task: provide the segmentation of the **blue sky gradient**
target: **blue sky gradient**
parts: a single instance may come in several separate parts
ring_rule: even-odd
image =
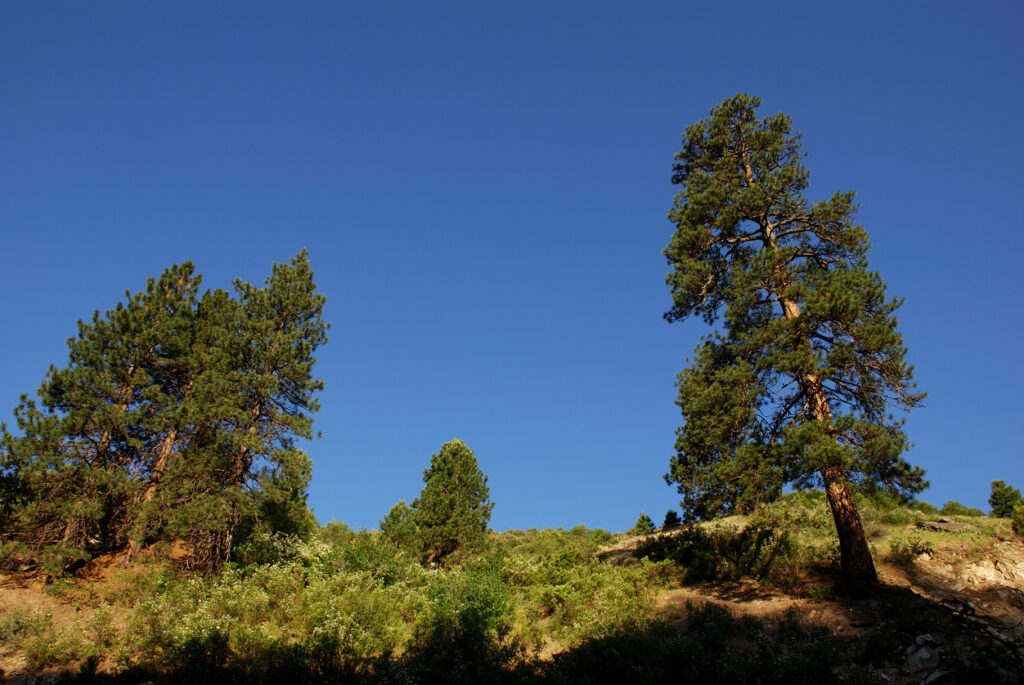
[[[234,277],[260,283],[272,265],[308,248],[333,328],[316,369],[327,385],[315,426],[324,436],[307,446],[315,465],[309,500],[319,518],[373,528],[395,502],[417,496],[430,455],[455,436],[469,444],[491,481],[495,528],[589,525],[624,530],[645,509],[657,522],[680,498],[664,481],[678,422],[674,381],[704,330],[698,321],[668,326],[660,316],[670,306],[663,249],[672,233],[670,167],[684,128],[736,91],[761,96],[763,114],[788,111],[804,135],[813,200],[854,189],[862,205],[860,220],[872,237],[871,264],[905,302],[898,319],[927,404],[909,417],[910,460],[924,467],[933,486],[922,497],[938,505],[953,498],[984,509],[993,478],[1024,487],[1021,333],[1022,134],[1024,5],[1014,2],[787,3],[413,2],[21,2],[0,8],[0,225],[4,246],[0,285],[0,406],[14,407],[21,392],[35,393],[49,364],[63,365],[76,320],[108,308],[173,263],[192,259],[210,287],[227,287]]]

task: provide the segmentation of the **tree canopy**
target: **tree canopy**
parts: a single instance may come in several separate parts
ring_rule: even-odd
[[[381,524],[382,532],[400,545],[414,548],[424,562],[440,563],[461,550],[479,545],[485,539],[494,503],[489,501],[488,477],[481,471],[473,452],[460,439],[444,443],[437,454],[432,455],[430,467],[423,472],[424,486],[418,498],[408,505],[403,501],[394,506]]]
[[[16,558],[58,571],[98,550],[123,550],[130,557],[140,546],[163,538],[188,540],[193,566],[215,571],[229,556],[235,537],[260,525],[289,532],[306,532],[316,523],[305,504],[305,491],[312,472],[307,454],[296,447],[295,438],[311,438],[312,413],[319,408],[314,396],[323,384],[312,376],[315,350],[328,339],[321,316],[324,299],[316,290],[305,250],[286,264],[276,264],[261,288],[236,280],[234,297],[220,289],[199,294],[201,279],[190,262],[173,266],[113,309],[80,323],[78,335],[69,340],[69,363],[63,368],[51,367],[38,392],[38,402],[23,395],[15,414],[20,435],[2,428],[2,470],[14,500],[3,510],[3,533],[18,546]]]
[[[991,516],[996,517],[1008,517],[1012,516],[1014,506],[1022,500],[1020,491],[1005,482],[1001,480],[996,480],[991,483],[991,495],[988,501],[991,507]]]
[[[666,480],[679,486],[684,514],[693,519],[747,509],[780,496],[784,486],[824,485],[839,535],[844,575],[855,586],[876,580],[851,486],[883,487],[906,499],[926,486],[921,469],[908,465],[900,456],[909,444],[892,407],[907,410],[920,403],[894,314],[901,301],[888,299],[883,279],[867,267],[868,234],[854,222],[857,206],[851,191],[812,204],[802,194],[810,184],[798,133],[785,113],[758,118],[759,98],[739,94],[712,108],[710,117],[687,127],[671,181],[681,186],[668,217],[676,227],[665,253],[671,268],[667,278],[674,304],[664,317],[671,322],[697,317],[722,327],[704,337],[688,367],[678,377],[678,402],[684,419]]]

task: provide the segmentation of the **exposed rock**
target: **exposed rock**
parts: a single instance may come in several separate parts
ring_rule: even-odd
[[[976,532],[980,530],[976,527],[967,523],[947,520],[946,518],[939,521],[932,521],[918,522],[916,527],[924,529],[957,533],[964,532]]]

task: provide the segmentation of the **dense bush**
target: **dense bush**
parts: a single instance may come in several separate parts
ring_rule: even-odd
[[[504,552],[503,572],[516,600],[521,636],[527,646],[540,646],[546,633],[567,646],[646,623],[653,605],[653,579],[647,565],[616,565],[595,556],[600,546],[612,539],[608,532],[577,527],[570,531],[552,530],[507,533],[497,537],[496,545]]]
[[[647,540],[638,547],[637,555],[655,561],[671,561],[681,570],[683,583],[691,583],[737,579],[743,577],[762,579],[772,578],[780,581],[790,572],[795,561],[795,550],[787,534],[759,525],[749,525],[740,530],[725,526],[717,527],[688,526],[671,536],[664,535]]]
[[[916,537],[905,538],[898,536],[890,539],[890,549],[887,558],[892,563],[904,566],[911,565],[921,554],[931,554],[934,550],[933,545],[929,542]]]
[[[974,507],[968,507],[957,501],[949,501],[943,505],[941,512],[946,515],[957,516],[984,516],[984,512]]]
[[[996,480],[991,483],[991,495],[988,501],[992,508],[990,515],[994,517],[1011,517],[1015,505],[1022,500],[1021,494],[1019,490],[1010,486],[1001,480]]]
[[[1012,519],[1011,523],[1013,531],[1019,536],[1024,537],[1024,501],[1015,504],[1012,513]]]
[[[633,526],[630,528],[628,532],[633,535],[651,535],[656,529],[652,519],[643,511]]]
[[[650,563],[619,565],[596,556],[601,546],[615,538],[605,531],[578,528],[493,534],[487,552],[466,557],[461,564],[429,569],[386,537],[374,532],[356,532],[336,523],[307,539],[258,531],[236,550],[236,560],[215,576],[189,575],[172,565],[151,567],[149,573],[126,573],[116,596],[83,600],[102,607],[77,627],[57,630],[48,615],[25,610],[0,614],[0,656],[18,651],[38,669],[84,663],[89,668],[131,674],[141,680],[204,681],[287,682],[291,685],[328,680],[402,682],[489,682],[534,673],[539,666],[525,656],[554,640],[564,648],[646,626],[653,609],[653,572]]]
[[[916,500],[913,501],[911,506],[915,509],[927,515],[935,515],[941,513],[939,509],[933,505],[924,501]]]

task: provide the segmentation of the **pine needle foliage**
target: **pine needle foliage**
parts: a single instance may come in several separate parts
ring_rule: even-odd
[[[758,118],[759,98],[739,94],[713,108],[709,117],[688,127],[674,165],[673,183],[681,186],[669,215],[676,229],[665,251],[671,270],[667,278],[674,304],[664,317],[671,322],[697,317],[722,327],[706,336],[678,381],[678,401],[684,418],[666,480],[678,486],[686,520],[747,511],[779,497],[787,483],[800,488],[824,484],[839,533],[848,581],[871,584],[875,575],[852,494],[854,485],[881,486],[906,499],[925,487],[922,470],[906,463],[900,456],[909,444],[892,407],[907,410],[920,404],[924,394],[917,393],[894,314],[901,301],[887,298],[884,281],[867,267],[868,234],[854,222],[857,206],[850,191],[813,204],[802,195],[810,183],[798,134],[786,114]]]
[[[1014,506],[1022,500],[1020,491],[1000,479],[991,483],[991,495],[988,501],[991,507],[991,516],[1006,518],[1012,516]]]
[[[479,546],[486,540],[489,521],[494,504],[491,500],[487,477],[480,468],[473,452],[460,440],[456,439],[444,444],[437,454],[432,455],[430,467],[423,472],[424,486],[418,498],[408,505],[403,501],[395,505],[380,525],[384,535],[400,546],[415,552],[424,563],[447,564],[461,552]]]
[[[234,296],[220,289],[199,294],[201,279],[190,262],[173,266],[113,309],[80,323],[78,335],[68,341],[70,362],[63,368],[51,367],[34,400],[24,395],[15,411],[18,434],[3,429],[0,457],[5,488],[15,494],[0,513],[4,540],[18,542],[16,564],[40,565],[56,575],[98,551],[122,550],[129,558],[144,545],[158,540],[183,539],[189,542],[192,566],[214,572],[228,559],[236,536],[260,525],[289,533],[311,532],[316,524],[304,502],[311,466],[307,455],[295,446],[296,438],[311,438],[312,413],[319,409],[315,395],[324,385],[312,376],[316,348],[326,341],[327,324],[321,320],[324,297],[317,293],[305,250],[286,264],[276,264],[261,288],[236,280]]]

